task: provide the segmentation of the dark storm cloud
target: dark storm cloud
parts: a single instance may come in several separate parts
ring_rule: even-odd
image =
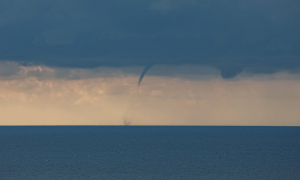
[[[283,70],[298,71],[300,67],[300,2],[296,0],[233,0],[229,1],[223,0],[135,0],[96,1],[62,0],[1,0],[0,5],[0,60],[10,60],[25,64],[40,64],[58,67],[76,67],[89,68],[103,66],[121,67],[128,66],[145,66],[149,64],[184,65],[200,65],[214,67],[220,69],[223,78],[232,78],[245,69],[257,73],[271,73]]]

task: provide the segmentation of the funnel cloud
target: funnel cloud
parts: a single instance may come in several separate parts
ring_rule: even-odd
[[[138,86],[139,87],[144,77],[147,72],[154,64],[152,64],[145,66],[145,67],[142,72],[139,79]]]

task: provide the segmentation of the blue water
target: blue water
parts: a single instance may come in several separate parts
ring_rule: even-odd
[[[267,179],[274,180],[300,180],[300,127],[154,127],[122,126],[118,127],[100,126],[90,126],[62,127],[0,127],[0,180],[7,180],[117,180],[178,180],[220,180],[224,179],[237,180],[263,180]]]

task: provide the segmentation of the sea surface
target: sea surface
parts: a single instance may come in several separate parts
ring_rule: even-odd
[[[7,180],[220,180],[224,179],[233,180],[300,180],[300,127],[217,127],[199,126],[195,127],[181,126],[62,126],[8,127],[0,127],[0,180]]]

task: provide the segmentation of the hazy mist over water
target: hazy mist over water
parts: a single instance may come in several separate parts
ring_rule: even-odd
[[[67,179],[82,180],[94,180],[98,179],[113,180],[121,179],[138,180],[159,179],[163,180],[188,179],[212,180],[227,179],[262,180],[267,179],[280,180],[284,179],[295,180],[300,177],[300,127],[217,127],[161,126],[54,126],[0,127],[0,176],[2,180],[63,180]]]

